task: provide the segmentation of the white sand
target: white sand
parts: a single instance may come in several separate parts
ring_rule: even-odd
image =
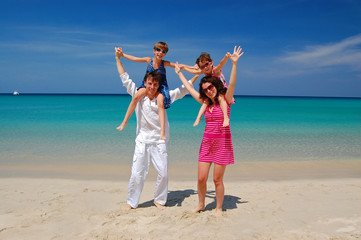
[[[176,169],[170,169],[169,195],[167,206],[164,210],[159,210],[152,204],[155,181],[152,173],[146,183],[141,199],[139,208],[125,212],[121,210],[125,205],[127,190],[127,180],[75,180],[51,178],[22,178],[18,176],[11,178],[0,178],[0,239],[12,240],[27,239],[178,239],[325,239],[361,239],[361,163],[351,163],[352,168],[333,170],[315,177],[304,169],[293,177],[289,176],[295,166],[287,165],[280,172],[265,174],[270,169],[279,168],[279,165],[273,165],[257,171],[249,165],[237,165],[229,169],[225,182],[226,192],[223,217],[214,217],[215,197],[213,182],[209,179],[206,211],[199,213],[189,212],[197,205],[196,180],[183,180],[182,176],[188,179],[188,173],[172,174]],[[243,180],[237,179],[236,170],[242,168],[250,171],[245,176],[262,176],[261,180],[250,178]],[[320,164],[314,164],[312,170]],[[346,177],[349,173],[353,177]]]

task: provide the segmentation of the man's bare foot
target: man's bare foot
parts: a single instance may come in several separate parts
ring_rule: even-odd
[[[155,201],[154,202],[155,206],[159,209],[162,210],[166,207],[165,206],[160,204],[161,203],[159,203]]]
[[[123,208],[122,209],[123,212],[127,212],[133,208],[128,204]]]
[[[201,121],[201,119],[196,119],[193,125],[195,128]]]
[[[226,127],[230,125],[230,121],[228,117],[227,119],[225,118],[223,122],[223,127]]]
[[[127,123],[123,123],[115,129],[118,129],[116,130],[122,131],[127,125]]]
[[[197,206],[197,207],[192,210],[192,212],[197,213],[205,210],[205,206],[200,204]]]

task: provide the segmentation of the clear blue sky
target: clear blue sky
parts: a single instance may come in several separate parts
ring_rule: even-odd
[[[316,96],[345,97],[361,97],[361,0],[354,0],[246,1],[158,1],[116,0],[112,1],[24,0],[2,0],[0,4],[0,93],[9,93],[17,90],[21,93],[125,93],[117,74],[114,57],[114,46],[120,46],[126,53],[136,56],[153,56],[152,47],[158,41],[166,41],[171,49],[164,59],[192,65],[201,52],[209,52],[217,65],[227,51],[232,52],[234,45],[241,45],[245,53],[239,61],[236,95]],[[134,63],[124,59],[124,66],[135,82],[140,83],[146,68],[146,63]],[[177,87],[180,83],[172,68],[167,68],[168,81],[171,88]],[[230,61],[223,69],[227,80],[230,72]]]

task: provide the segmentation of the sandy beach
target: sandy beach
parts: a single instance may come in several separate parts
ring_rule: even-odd
[[[191,163],[172,165],[169,170],[169,192],[167,206],[161,211],[152,204],[155,181],[154,169],[150,172],[141,197],[139,208],[124,212],[130,166],[54,166],[6,165],[1,166],[0,190],[1,194],[0,207],[0,239],[164,239],[321,239],[361,239],[361,162],[353,161],[339,162],[240,163],[228,168],[225,179],[226,190],[222,217],[214,216],[215,200],[214,188],[211,177],[208,182],[207,204],[206,211],[199,213],[191,213],[197,202],[195,165]]]

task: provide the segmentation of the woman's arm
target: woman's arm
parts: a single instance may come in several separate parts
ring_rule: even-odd
[[[194,88],[187,80],[184,76],[182,72],[181,73],[179,65],[177,62],[175,65],[175,71],[176,73],[179,77],[183,84],[195,100],[202,104],[203,102],[200,97],[200,95]],[[195,79],[193,77],[192,80],[194,79],[195,82]]]
[[[236,81],[237,79],[237,64],[238,60],[243,54],[242,49],[239,45],[238,49],[236,45],[234,48],[234,51],[230,58],[232,62],[232,67],[230,76],[230,80],[229,82],[227,91],[225,95],[227,102],[230,103],[232,102],[232,99],[234,95]]]

